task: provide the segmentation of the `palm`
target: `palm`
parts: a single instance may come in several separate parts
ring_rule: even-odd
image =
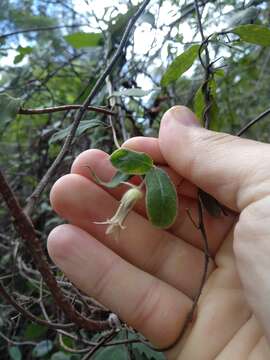
[[[197,201],[195,197],[195,187],[184,181],[170,169],[167,169],[177,185],[181,206],[177,220],[170,231],[163,231],[153,228],[146,219],[143,203],[138,204],[137,208],[129,216],[125,224],[127,227],[116,240],[105,235],[106,226],[94,224],[95,221],[103,221],[112,216],[118,205],[117,201],[121,196],[123,189],[106,191],[91,181],[89,173],[85,165],[91,166],[101,178],[110,178],[113,171],[108,162],[107,155],[99,151],[87,151],[79,156],[73,165],[72,173],[60,179],[55,185],[52,192],[52,203],[57,212],[74,225],[65,225],[57,229],[50,235],[49,250],[52,257],[74,283],[83,290],[103,303],[159,346],[166,346],[176,338],[187,315],[200,284],[204,260],[201,235],[188,218],[186,208],[190,210],[192,216],[196,219]],[[189,328],[185,340],[181,344],[168,354],[168,358],[189,359],[247,359],[250,354],[250,359],[267,358],[267,350],[262,333],[245,300],[238,275],[232,249],[232,228],[235,221],[234,215],[224,216],[216,220],[205,213],[205,222],[211,252],[216,261],[210,263],[209,276],[200,299],[195,319]]]
[[[225,238],[220,248],[215,257],[216,268],[209,277],[200,300],[197,312],[196,319],[192,325],[188,336],[178,358],[180,360],[185,359],[212,359],[221,360],[236,359],[240,360],[253,359],[269,359],[269,350],[265,338],[261,329],[246,301],[237,271],[233,253],[233,236],[232,231]]]

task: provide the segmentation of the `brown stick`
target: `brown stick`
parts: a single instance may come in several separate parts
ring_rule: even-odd
[[[60,106],[46,108],[38,109],[30,109],[20,108],[17,114],[26,115],[45,114],[50,113],[73,110],[80,109],[82,105],[64,105]],[[116,113],[104,107],[94,106],[90,106],[85,110],[88,111],[92,111],[105,114],[106,115],[116,115]]]
[[[68,302],[57,283],[55,278],[50,268],[39,240],[36,235],[34,227],[30,219],[23,211],[15,195],[10,187],[1,171],[0,172],[0,192],[10,212],[14,219],[14,224],[17,230],[31,254],[37,268],[40,272],[45,282],[50,290],[55,301],[59,308],[64,311],[67,317],[73,322],[82,328],[87,330],[102,331],[100,330],[110,329],[110,325],[108,321],[95,321],[86,318],[76,311],[72,305]]]

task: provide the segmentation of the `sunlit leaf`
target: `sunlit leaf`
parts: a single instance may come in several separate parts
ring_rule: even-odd
[[[152,224],[160,228],[167,228],[171,226],[174,222],[177,214],[178,206],[178,199],[175,187],[170,178],[165,171],[158,167],[154,167],[145,175],[146,189],[146,204],[148,217]]]
[[[76,136],[79,136],[85,132],[86,130],[97,127],[98,126],[104,126],[104,124],[102,121],[95,119],[91,119],[93,120],[87,120],[81,121],[79,126],[78,127],[76,132]],[[72,125],[69,125],[68,127],[59,131],[52,135],[52,136],[49,142],[50,144],[56,142],[56,141],[64,139],[69,133]]]
[[[246,42],[263,46],[265,47],[270,46],[270,29],[267,27],[259,25],[251,24],[247,24],[249,25],[242,25],[235,28],[230,31],[234,33],[234,34],[239,35],[240,39]]]
[[[125,89],[113,92],[111,96],[118,96],[135,97],[143,97],[150,94],[151,92],[160,90],[160,88],[148,89],[150,90],[145,90],[138,88],[131,88],[129,89]]]
[[[98,46],[102,45],[103,41],[103,37],[101,33],[91,33],[77,32],[72,34],[64,36],[65,40],[72,46],[75,48],[92,47]]]
[[[185,73],[193,64],[195,60],[198,56],[198,52],[200,47],[200,45],[193,45],[183,53],[178,56],[169,66],[164,74],[162,78],[161,83],[162,86],[166,86],[175,81]]]
[[[39,342],[34,348],[32,352],[32,356],[35,357],[42,357],[46,355],[52,350],[53,346],[53,344],[51,340],[44,340],[40,342]]]
[[[31,54],[33,52],[33,48],[29,46],[26,47],[18,46],[17,51],[18,51],[18,55],[16,55],[16,57],[14,59],[13,63],[16,64],[22,61],[26,55]]]
[[[153,166],[153,161],[147,154],[139,152],[129,150],[121,148],[113,152],[111,156],[110,155],[110,160],[114,167],[126,174],[133,175],[142,175],[147,173]]]

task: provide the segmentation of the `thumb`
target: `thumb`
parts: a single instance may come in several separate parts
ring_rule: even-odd
[[[270,164],[270,145],[250,140],[240,138],[227,134],[214,132],[200,127],[194,114],[187,108],[180,106],[175,106],[165,113],[161,122],[159,137],[159,143],[162,154],[169,165],[181,175],[216,198],[219,201],[233,210],[240,211],[251,203],[269,194],[270,167],[266,164]]]

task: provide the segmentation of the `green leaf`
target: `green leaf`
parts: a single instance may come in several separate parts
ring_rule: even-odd
[[[126,349],[122,346],[110,346],[112,347],[108,347],[104,348],[94,356],[93,360],[127,360],[127,356]]]
[[[205,108],[204,100],[204,96],[202,90],[202,86],[200,86],[195,94],[193,101],[193,105],[194,111],[198,119],[202,121],[204,108]]]
[[[103,37],[101,33],[91,33],[77,32],[72,34],[64,36],[65,40],[72,46],[75,48],[92,47],[94,47],[102,45],[103,41]]]
[[[268,46],[270,46],[270,29],[267,27],[259,25],[249,24],[247,25],[242,25],[235,28],[231,30],[231,32],[239,36],[241,40],[250,43],[267,47]]]
[[[204,207],[210,215],[216,218],[220,217],[222,209],[221,206],[217,200],[209,194],[200,189],[199,192],[199,196]]]
[[[118,171],[116,173],[113,177],[109,182],[105,182],[99,179],[95,172],[90,168],[91,167],[85,166],[90,169],[91,174],[96,182],[98,184],[108,188],[114,188],[118,186],[123,182],[128,181],[131,176]]]
[[[53,346],[53,344],[51,340],[46,340],[39,342],[34,348],[32,351],[32,356],[35,357],[42,357],[46,355],[52,350]]]
[[[146,189],[146,205],[148,217],[152,224],[160,228],[167,228],[171,226],[174,222],[177,214],[178,206],[178,199],[175,187],[170,178],[165,171],[158,167],[154,167],[145,175]]]
[[[113,152],[111,156],[110,155],[110,160],[114,167],[126,174],[133,175],[143,175],[147,173],[153,166],[153,160],[146,154],[141,152],[137,152],[121,148]]]
[[[128,88],[130,89],[125,89],[113,92],[111,96],[118,96],[135,97],[143,97],[150,94],[151,92],[160,90],[160,88],[156,88],[147,90],[145,90],[138,88]]]
[[[16,116],[20,107],[22,102],[22,98],[14,98],[10,96],[6,93],[2,93],[4,94],[0,94],[0,122],[4,120],[9,121],[13,120]]]
[[[156,18],[155,17],[152,13],[148,12],[144,12],[141,16],[139,20],[140,23],[146,22],[153,26],[155,25]]]
[[[78,127],[76,132],[76,136],[79,136],[87,130],[90,129],[94,128],[98,126],[104,126],[104,124],[102,121],[95,119],[91,119],[93,120],[87,120],[81,121],[79,126]],[[52,136],[49,142],[50,144],[63,139],[68,135],[72,126],[73,125],[69,125],[68,127],[59,131],[52,135]]]
[[[175,81],[190,68],[193,64],[198,55],[198,50],[199,52],[200,45],[193,45],[183,53],[178,56],[169,66],[165,72],[161,80],[161,84],[162,86],[166,86]]]
[[[141,343],[134,343],[132,347],[134,355],[136,360],[166,360],[166,359],[163,353],[159,352],[153,350],[147,346]]]
[[[26,47],[18,46],[17,51],[18,51],[18,55],[16,55],[16,57],[14,59],[13,63],[16,64],[23,60],[25,56],[31,53],[32,53],[33,49],[32,47],[28,46]]]
[[[217,103],[216,98],[216,83],[214,78],[213,78],[209,81],[210,99],[211,103],[210,112],[210,120],[211,118],[210,126],[212,130],[220,130],[219,112]],[[194,96],[193,105],[194,111],[197,117],[201,122],[202,125],[203,123],[203,117],[204,111],[206,107],[204,98],[203,89],[201,85]]]
[[[11,346],[13,347],[9,347],[8,350],[9,355],[12,360],[20,360],[22,359],[22,355],[19,347],[15,346]]]
[[[55,353],[51,356],[50,360],[71,360],[71,356],[73,355],[65,353],[61,351]]]
[[[235,12],[235,10],[226,14],[226,17],[229,17],[229,27],[237,26],[246,24],[250,24],[252,22],[258,17],[260,10],[258,9],[254,6],[251,6],[246,8]]]
[[[44,335],[47,331],[47,328],[44,326],[34,323],[30,323],[26,328],[25,332],[24,333],[24,337],[28,340],[35,340],[39,338]]]

